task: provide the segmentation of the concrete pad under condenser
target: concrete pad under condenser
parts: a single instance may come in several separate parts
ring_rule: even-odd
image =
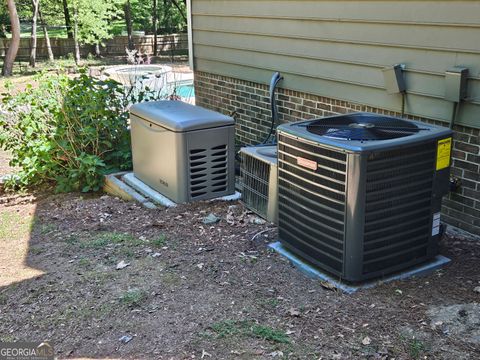
[[[322,271],[301,259],[289,251],[279,242],[275,242],[268,246],[273,249],[282,256],[286,258],[297,268],[302,272],[311,278],[315,278],[328,283],[347,294],[352,294],[360,290],[372,288],[379,285],[393,281],[402,280],[418,276],[427,275],[441,268],[452,261],[449,258],[439,255],[430,261],[416,266],[399,273],[395,273],[375,280],[353,285],[342,282],[337,278],[329,274]]]

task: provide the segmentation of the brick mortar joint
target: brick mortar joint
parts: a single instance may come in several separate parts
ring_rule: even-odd
[[[256,139],[267,132],[267,125],[260,124],[266,117],[258,110],[269,111],[269,100],[264,98],[268,95],[268,86],[225,76],[199,72],[195,72],[195,84],[200,87],[197,93],[199,105],[205,104],[207,107],[214,106],[217,111],[225,111],[227,106],[242,107],[237,122],[238,133],[237,138],[245,141],[247,145],[254,144]],[[368,111],[393,115],[399,115],[394,112],[341,100],[279,88],[279,98],[278,102],[281,109],[280,118],[285,122],[295,120],[298,116],[291,116],[292,112],[302,117],[317,116],[319,112],[325,115],[334,114],[336,109],[339,114],[351,111]],[[468,144],[473,149],[480,151],[480,141],[475,129],[463,126],[456,126],[454,130],[458,139],[454,139],[454,144]],[[477,190],[471,189],[473,191],[480,191],[480,181],[465,178],[465,174],[468,170],[453,166],[452,168],[460,179],[477,184]],[[473,207],[455,199],[450,199],[455,203],[474,210],[480,204],[480,200],[466,195],[460,194],[460,196],[473,202]],[[479,165],[475,162],[466,159],[468,155],[478,156],[478,152],[470,152],[466,149],[454,149],[465,154],[465,158],[453,158],[453,160],[461,161],[474,165]],[[202,97],[201,92],[219,91],[218,99],[214,101],[208,96]],[[446,125],[438,121],[422,118],[415,116],[410,119],[440,125]],[[476,229],[475,233],[480,233],[480,227],[466,222],[462,219],[454,219],[458,222],[467,224],[469,229]],[[255,120],[247,113],[257,113]],[[445,208],[456,211],[453,207],[445,206]],[[241,129],[242,126],[250,130],[247,132]],[[212,90],[214,86],[221,90]],[[229,93],[223,96],[222,93]]]

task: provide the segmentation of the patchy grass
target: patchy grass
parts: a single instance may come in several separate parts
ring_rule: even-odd
[[[39,235],[46,235],[57,230],[57,228],[55,224],[49,223],[43,223],[37,220],[36,219],[33,223],[32,221],[32,229],[36,229],[34,230],[37,231]]]
[[[212,324],[210,327],[216,334],[218,338],[223,338],[229,336],[238,334],[240,331],[240,327],[238,326],[238,322],[237,322],[233,320],[225,320]]]
[[[278,307],[280,303],[280,302],[278,299],[274,298],[261,298],[259,299],[258,300],[258,304],[262,307],[268,309],[274,309]]]
[[[85,320],[93,318],[98,318],[106,316],[113,312],[114,308],[112,304],[108,303],[104,303],[97,305],[87,304],[84,306],[71,312],[70,316]]]
[[[167,238],[165,234],[162,234],[152,240],[151,241],[152,245],[160,248],[165,246],[167,241]]]
[[[130,234],[113,232],[103,232],[98,234],[97,234],[88,239],[83,240],[79,243],[81,248],[89,248],[98,249],[103,248],[107,246],[117,244],[121,244],[127,246],[138,246],[144,243],[143,241],[137,238]]]
[[[97,286],[102,286],[111,281],[114,276],[111,272],[105,271],[91,270],[84,273],[81,278],[82,282],[87,283],[92,283],[96,285]]]
[[[5,240],[17,238],[28,235],[31,228],[31,217],[26,218],[18,214],[11,212],[0,212],[0,239]]]
[[[253,338],[260,338],[260,339],[276,343],[289,344],[290,340],[288,336],[284,331],[250,321],[246,321],[224,320],[225,321],[217,322],[210,326],[210,329],[213,330],[218,338],[222,338],[234,336],[241,336]]]
[[[86,258],[81,258],[80,260],[79,258],[78,264],[79,266],[84,267],[89,267],[91,264],[90,260],[89,260]]]
[[[400,337],[400,342],[404,352],[409,354],[409,357],[416,360],[422,358],[425,353],[428,352],[427,346],[425,344],[422,340],[414,336],[405,336],[403,333]]]
[[[425,344],[420,340],[416,338],[412,338],[407,342],[408,350],[409,355],[414,359],[420,359],[421,356],[426,350]]]
[[[168,272],[163,272],[161,275],[161,282],[166,285],[168,286],[172,286],[179,285],[181,282],[181,276],[171,271],[166,271]]]
[[[25,90],[28,84],[34,84],[34,76],[42,72],[46,72],[61,71],[65,69],[70,69],[74,71],[78,68],[73,59],[74,58],[58,58],[53,62],[43,60],[37,61],[35,69],[29,66],[28,60],[22,61],[16,61],[13,67],[13,77],[4,78],[0,77],[0,93],[9,92],[8,88],[13,87],[13,94],[15,94]],[[119,63],[113,59],[82,59],[79,67],[106,66],[111,63],[114,64]],[[3,62],[0,58],[0,67],[3,67]]]
[[[129,290],[123,294],[120,298],[120,303],[127,306],[132,307],[137,307],[147,299],[147,295],[144,291],[136,289],[131,289],[133,290]]]
[[[80,238],[77,234],[71,233],[73,234],[69,234],[66,236],[64,241],[69,245],[74,245],[80,243]]]
[[[29,251],[31,255],[38,255],[42,253],[44,251],[40,248],[36,247],[30,247]]]
[[[5,294],[0,294],[0,305],[6,305],[7,303],[8,298],[7,297]]]
[[[75,322],[76,323],[84,321],[90,321],[94,319],[104,318],[110,315],[115,310],[113,305],[107,302],[101,304],[90,302],[86,302],[73,306],[69,305],[64,308],[58,309],[51,314],[48,318],[38,320],[38,325],[44,327],[48,327],[52,325],[61,326],[67,322]]]
[[[6,342],[8,343],[15,342],[15,340],[16,340],[14,336],[10,335],[6,334],[8,335],[4,335],[0,336],[0,342]]]
[[[290,343],[290,340],[287,334],[283,331],[272,328],[272,327],[254,324],[250,328],[251,334],[256,337],[265,340],[280,343]]]

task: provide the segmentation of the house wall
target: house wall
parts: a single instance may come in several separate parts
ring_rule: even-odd
[[[236,129],[237,141],[242,145],[252,145],[257,144],[265,138],[269,131],[271,122],[268,85],[197,71],[195,77],[196,104],[226,114],[232,115],[236,120]],[[448,223],[480,236],[480,174],[479,170],[480,156],[480,130],[456,124],[455,129],[452,171],[452,175],[461,180],[461,186],[457,192],[452,193],[444,200],[442,219]],[[278,95],[278,106],[280,123],[286,122],[357,111],[366,111],[398,116],[399,114],[387,110],[301,92],[280,88]],[[424,118],[410,116],[410,118],[440,125],[440,122]]]
[[[285,77],[282,86],[289,89],[395,111],[401,109],[401,96],[386,94],[381,68],[399,63],[406,64],[406,79],[408,90],[407,112],[413,115],[448,122],[452,118],[453,104],[444,100],[444,74],[451,66],[462,65],[471,69],[468,84],[470,101],[463,104],[458,123],[480,128],[480,12],[480,1],[306,1],[294,0],[272,1],[261,0],[247,1],[192,0],[192,17],[194,64],[196,70],[267,84],[273,71],[281,71]]]
[[[480,236],[480,76],[480,2],[476,1],[292,1],[221,1],[192,0],[193,44],[196,100],[197,104],[234,116],[237,121],[237,141],[243,144],[256,144],[266,136],[270,127],[270,109],[268,97],[268,84],[274,71],[280,71],[285,79],[280,85],[278,98],[281,123],[355,111],[368,111],[398,116],[401,109],[401,96],[388,95],[384,89],[382,67],[403,62],[407,67],[406,76],[408,91],[406,111],[408,118],[448,126],[453,110],[453,104],[444,100],[444,71],[452,66],[462,65],[470,68],[468,103],[463,104],[455,128],[452,175],[461,180],[461,186],[458,191],[449,195],[444,201],[443,220]]]

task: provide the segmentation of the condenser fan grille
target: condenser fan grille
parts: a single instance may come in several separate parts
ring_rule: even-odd
[[[352,114],[343,116],[317,120],[304,124],[309,132],[317,135],[340,139],[361,141],[384,140],[400,138],[412,135],[426,129],[420,128],[413,123],[395,118]]]

